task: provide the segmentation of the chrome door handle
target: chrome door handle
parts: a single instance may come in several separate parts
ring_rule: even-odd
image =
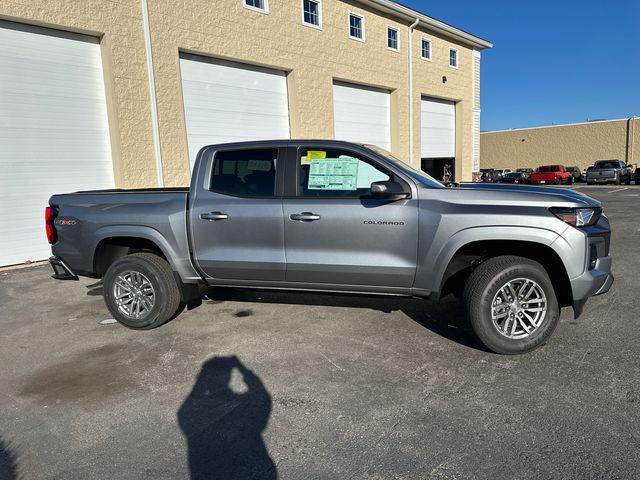
[[[223,220],[228,218],[228,215],[220,212],[215,211],[217,212],[204,213],[200,215],[200,218],[204,220],[214,221],[215,220]]]
[[[310,212],[301,212],[303,213],[295,214],[291,214],[290,217],[291,220],[300,221],[313,221],[320,220],[320,215],[314,214]]]

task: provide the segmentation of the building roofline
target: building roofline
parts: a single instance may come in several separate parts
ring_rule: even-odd
[[[583,122],[572,123],[553,125],[540,126],[519,128],[498,130],[484,131],[480,132],[481,134],[498,133],[502,133],[522,131],[529,130],[544,129],[575,126],[582,125],[592,125],[602,123],[616,122],[627,121],[631,120],[640,119],[640,117],[634,116],[631,117],[614,119],[598,120]]]
[[[480,50],[485,49],[492,48],[493,44],[488,41],[463,30],[424,14],[414,9],[392,0],[358,0],[359,2],[370,6],[379,10],[385,11],[412,21],[418,19],[421,25],[444,34]]]

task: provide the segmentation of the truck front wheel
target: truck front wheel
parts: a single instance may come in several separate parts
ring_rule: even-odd
[[[502,354],[516,354],[528,352],[545,343],[556,327],[559,317],[559,307],[553,286],[545,269],[538,263],[526,258],[514,256],[500,256],[488,260],[479,265],[471,274],[467,280],[463,294],[463,298],[473,330],[482,343],[492,351]]]
[[[117,321],[128,328],[137,329],[151,329],[159,326],[171,319],[179,312],[182,306],[179,289],[168,262],[159,256],[152,253],[140,252],[127,255],[118,259],[111,264],[103,279],[103,287],[105,303],[111,314]]]

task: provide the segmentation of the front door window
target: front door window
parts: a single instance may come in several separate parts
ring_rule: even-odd
[[[368,194],[370,190],[371,183],[381,181],[390,181],[390,175],[377,166],[358,155],[345,150],[337,149],[330,149],[314,148],[300,150],[298,158],[298,195],[303,197],[342,198],[359,198]]]

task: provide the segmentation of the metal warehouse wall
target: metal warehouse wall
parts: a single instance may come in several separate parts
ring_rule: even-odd
[[[601,159],[619,159],[631,164],[640,164],[640,118],[636,118],[632,121],[624,120],[593,122],[581,124],[481,133],[481,168],[506,168],[535,167],[545,164],[560,164],[585,168],[592,165],[594,161]],[[629,151],[627,159],[627,129],[629,125]]]

